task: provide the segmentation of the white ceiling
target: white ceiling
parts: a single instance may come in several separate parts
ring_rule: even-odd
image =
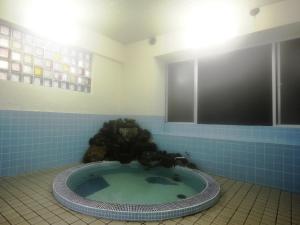
[[[195,4],[198,4],[206,0],[76,0],[79,5],[82,5],[88,15],[81,22],[83,25],[95,30],[109,37],[122,43],[131,43],[137,41],[146,39],[152,36],[174,31],[180,29],[183,25],[184,17],[187,13],[187,10]],[[283,0],[234,0],[240,4],[241,2],[251,8],[274,3]]]
[[[67,18],[68,17],[74,22],[96,31],[115,40],[125,44],[143,40],[158,35],[183,29],[187,24],[186,20],[190,12],[195,8],[201,8],[201,4],[219,2],[227,4],[231,2],[239,7],[240,13],[248,15],[250,8],[258,7],[284,0],[0,0],[0,12],[4,10],[12,12],[18,17],[26,16],[24,8],[29,8],[29,12],[33,11],[32,7],[37,8],[37,5],[43,9],[36,9],[42,16],[45,7],[51,3],[52,9],[45,8],[51,11],[45,14],[52,14],[53,7],[57,7],[57,15],[61,14]],[[52,15],[55,16],[55,11]]]
[[[201,8],[201,4],[216,2],[228,3],[233,1],[237,5],[243,7],[242,15],[247,14],[251,8],[262,6],[285,0],[0,0],[0,12],[4,11],[8,11],[18,17],[22,18],[22,13],[26,19],[26,7],[31,14],[34,8],[40,15],[44,15],[43,12],[48,5],[51,4],[52,10],[47,8],[50,12],[45,15],[51,14],[53,7],[57,7],[57,14],[61,14],[66,17],[72,18],[73,23],[78,23],[124,44],[130,43],[146,39],[150,37],[183,29],[187,25],[186,19],[189,14],[196,6]],[[43,9],[38,9],[39,6]],[[55,16],[55,11],[52,15]]]
[[[177,29],[181,26],[180,22],[182,18],[184,9],[193,1],[191,0],[91,0],[83,2],[90,5],[88,21],[84,21],[84,24],[97,31],[113,39],[123,43],[129,43],[145,39],[151,36],[169,32]]]

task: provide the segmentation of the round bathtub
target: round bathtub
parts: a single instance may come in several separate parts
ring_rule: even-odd
[[[53,184],[53,193],[56,199],[66,207],[79,212],[97,217],[115,220],[138,221],[150,221],[167,219],[184,216],[198,212],[212,206],[218,199],[220,192],[220,186],[216,181],[206,174],[200,171],[177,166],[171,169],[159,167],[150,169],[146,169],[137,162],[125,165],[117,162],[102,162],[82,165],[68,169],[55,177]]]

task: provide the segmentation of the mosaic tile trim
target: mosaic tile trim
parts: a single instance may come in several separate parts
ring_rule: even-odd
[[[108,219],[134,221],[151,221],[167,219],[184,216],[195,213],[210,207],[218,200],[220,193],[220,185],[212,178],[206,174],[197,170],[187,169],[189,168],[177,167],[181,170],[187,170],[200,176],[206,183],[205,189],[201,192],[189,198],[170,203],[160,204],[151,204],[147,205],[139,204],[123,204],[109,203],[89,200],[82,197],[71,191],[67,185],[67,181],[70,176],[78,171],[88,167],[100,166],[109,166],[119,164],[118,162],[103,162],[99,163],[92,163],[71,168],[57,175],[53,183],[53,194],[58,201],[65,206],[75,211],[94,216]]]

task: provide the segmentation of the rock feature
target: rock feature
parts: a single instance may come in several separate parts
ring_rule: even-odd
[[[186,166],[192,168],[197,168],[195,164],[189,162],[188,160],[177,153],[176,154],[158,150],[157,145],[152,140],[151,133],[147,130],[141,128],[133,119],[118,119],[106,122],[96,135],[89,140],[90,146],[83,159],[84,163],[106,160],[113,161],[119,161],[122,163],[129,163],[134,160],[138,161],[143,165],[149,168],[158,166],[169,167],[167,168],[173,167],[176,165]]]
[[[106,154],[106,150],[104,146],[101,146],[91,145],[88,149],[83,158],[83,162],[86,163],[91,162],[95,162],[100,161],[104,159]]]

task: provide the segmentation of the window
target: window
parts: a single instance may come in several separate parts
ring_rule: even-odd
[[[234,51],[220,55],[216,55],[211,57],[201,58],[190,61],[169,64],[168,69],[168,92],[167,117],[169,122],[190,122],[202,124],[250,125],[300,125],[300,38],[291,40],[244,49]],[[3,62],[2,66],[7,68],[7,63]],[[3,78],[7,74],[1,74]],[[3,51],[3,55],[8,55]]]
[[[89,93],[91,90],[91,79],[90,75],[91,63],[91,53],[78,49],[59,45],[50,41],[41,39],[25,31],[5,22],[0,21],[0,80],[6,80],[31,84],[47,87],[58,88],[74,91],[85,92]]]
[[[222,124],[245,125],[272,125],[272,53],[272,45],[266,45],[253,48],[245,49],[218,56],[211,58],[198,61],[198,123],[207,124]]]
[[[181,62],[170,64],[168,67],[168,122],[193,122],[194,120],[194,61],[187,61],[185,62]]]
[[[280,95],[279,98],[279,123],[284,124],[300,124],[300,38],[295,40],[286,41],[280,43],[280,70],[279,77],[280,81],[279,90]]]

